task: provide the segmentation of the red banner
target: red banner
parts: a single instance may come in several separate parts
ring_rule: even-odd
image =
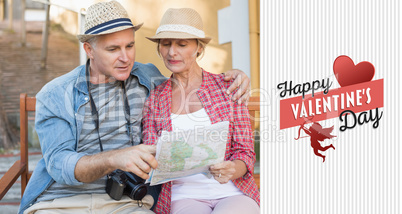
[[[376,80],[330,90],[327,94],[323,94],[323,92],[318,93],[314,93],[314,97],[306,94],[304,100],[301,96],[280,100],[280,129],[283,129],[301,125],[307,120],[314,121],[320,121],[337,117],[345,110],[349,110],[356,113],[383,107],[383,79]]]

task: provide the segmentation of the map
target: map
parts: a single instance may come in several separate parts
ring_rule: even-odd
[[[228,140],[229,124],[228,120],[223,122],[216,123],[208,127],[199,128],[199,127],[193,130],[177,131],[169,132],[163,131],[157,143],[156,159],[158,162],[158,167],[150,172],[150,177],[146,183],[150,183],[150,185],[156,185],[180,178],[198,173],[202,173],[209,177],[211,176],[209,172],[209,166],[218,163],[223,162],[226,149],[226,144]]]

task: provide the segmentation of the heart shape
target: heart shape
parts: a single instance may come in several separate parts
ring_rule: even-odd
[[[375,70],[374,66],[368,61],[363,61],[355,65],[352,59],[345,55],[341,55],[335,59],[333,67],[334,73],[337,80],[341,87],[343,87],[360,83],[367,82],[371,81],[374,76]]]

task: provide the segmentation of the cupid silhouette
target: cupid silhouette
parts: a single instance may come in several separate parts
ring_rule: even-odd
[[[305,136],[301,137],[300,138],[301,130],[304,130],[305,133],[310,136],[311,146],[314,150],[314,154],[318,156],[323,158],[323,162],[325,162],[325,156],[318,152],[319,151],[325,151],[329,149],[329,148],[333,148],[335,151],[335,147],[331,144],[328,146],[322,147],[320,143],[320,141],[324,141],[326,139],[330,139],[337,136],[331,135],[331,133],[334,128],[333,126],[328,128],[323,128],[319,123],[315,122],[307,129],[305,125],[308,120],[306,120],[300,127],[298,133],[298,137],[294,139],[297,140],[301,138],[307,137],[309,136]]]

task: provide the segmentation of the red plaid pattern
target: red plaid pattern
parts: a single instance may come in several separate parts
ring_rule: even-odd
[[[245,161],[248,171],[244,176],[232,181],[237,188],[260,204],[260,195],[256,184],[252,175],[254,167],[255,159],[253,136],[247,107],[243,104],[239,105],[231,101],[231,96],[227,95],[225,91],[231,83],[224,81],[224,74],[219,75],[213,74],[203,71],[203,83],[197,92],[202,104],[211,120],[212,124],[223,121],[230,121],[228,140],[226,148],[225,160],[233,160],[237,159]],[[155,144],[161,134],[162,130],[168,131],[172,131],[172,125],[170,117],[171,111],[172,84],[170,78],[154,89],[145,104],[143,112],[143,138],[145,144]],[[159,196],[158,202],[154,211],[157,213],[170,213],[171,199],[171,181],[162,185],[162,190]]]

